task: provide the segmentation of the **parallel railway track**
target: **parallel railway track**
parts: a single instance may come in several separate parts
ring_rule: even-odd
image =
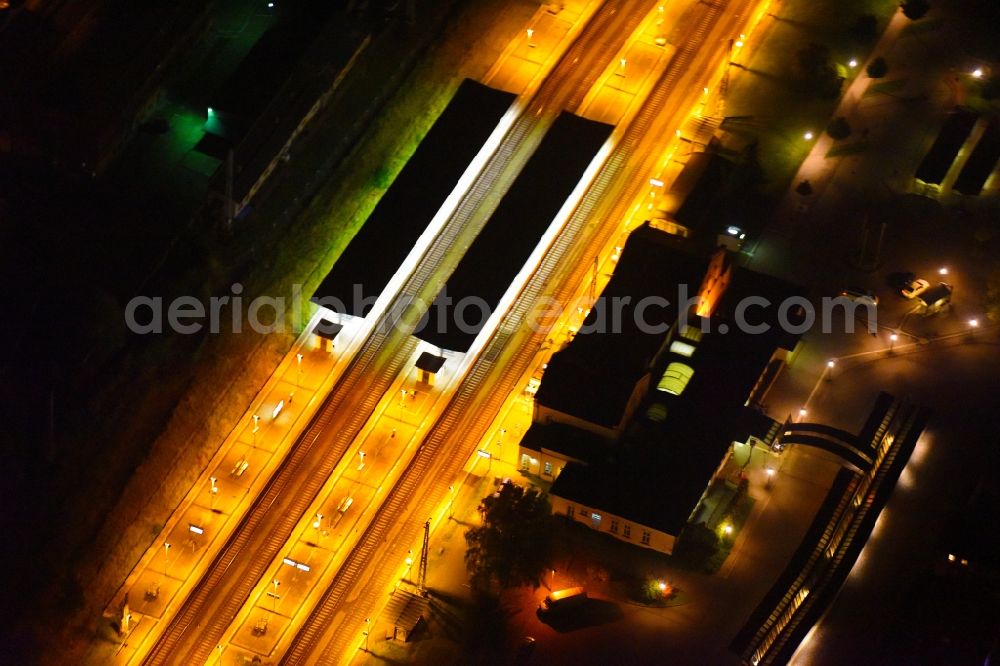
[[[398,310],[390,306],[382,321],[378,322],[316,415],[251,507],[144,659],[143,664],[206,663],[221,638],[322,487],[416,347],[415,341],[393,326],[392,315]],[[638,0],[611,0],[598,10],[552,71],[489,160],[395,298],[396,303],[410,303],[438,281],[444,282],[438,271],[460,239],[478,231],[469,225],[485,222],[489,211],[483,209],[498,204],[497,182],[509,184],[540,141],[541,135],[562,108],[576,109],[597,78],[604,64],[608,63],[643,16]],[[352,577],[357,575],[356,560],[349,558],[342,569]],[[383,507],[373,520],[380,529],[389,511]]]

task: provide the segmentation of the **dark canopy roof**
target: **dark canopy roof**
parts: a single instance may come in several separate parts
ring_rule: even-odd
[[[501,298],[522,268],[613,128],[608,125],[584,119],[565,112],[559,116],[501,201],[488,222],[467,250],[447,282],[444,291],[435,300],[416,334],[420,338],[438,347],[458,351],[467,351],[489,316],[473,303],[484,305],[489,313],[494,312]],[[444,293],[454,305],[446,305],[441,297]],[[461,303],[469,304],[460,311]]]
[[[512,94],[495,90],[466,79],[390,187],[384,194],[364,225],[350,242],[312,297],[313,302],[358,316],[364,316],[370,307],[364,299],[374,302],[394,275],[514,99]]]

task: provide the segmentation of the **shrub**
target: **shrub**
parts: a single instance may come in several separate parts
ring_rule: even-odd
[[[903,12],[906,17],[912,20],[917,20],[925,16],[930,9],[930,3],[926,0],[908,0],[902,4]]]
[[[827,132],[834,140],[842,140],[847,138],[851,135],[852,130],[846,118],[842,117],[838,117],[829,124],[827,128]]]
[[[870,78],[877,79],[885,77],[889,70],[888,64],[882,56],[878,57],[869,64],[866,70],[867,73]]]

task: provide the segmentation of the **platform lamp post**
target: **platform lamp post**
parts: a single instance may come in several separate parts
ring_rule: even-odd
[[[502,460],[502,446],[504,438],[507,432],[506,428],[499,428],[499,437],[497,443],[498,449],[498,453],[497,458]]]
[[[301,382],[302,366],[303,354],[297,352],[296,356],[297,364],[297,373],[296,388],[297,390],[301,388]]]
[[[277,579],[273,579],[272,584],[274,588],[273,597],[274,601],[273,602],[273,612],[277,613],[276,612],[276,608],[278,597],[278,589],[280,585],[280,581]]]
[[[370,629],[371,623],[370,618],[365,618],[365,622],[366,628],[363,632],[364,638],[364,649],[366,652],[369,651],[369,643]]]
[[[169,555],[171,544],[169,543],[164,543],[165,555],[165,561],[164,565],[163,572],[164,577],[168,575],[168,571],[170,562],[169,559]]]
[[[979,322],[977,318],[972,318],[968,320],[968,336],[969,340],[974,339],[974,331],[979,327]]]

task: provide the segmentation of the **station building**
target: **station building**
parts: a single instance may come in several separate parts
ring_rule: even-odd
[[[804,292],[787,282],[735,266],[732,254],[720,248],[709,259],[682,251],[670,236],[645,224],[630,235],[610,281],[570,344],[552,356],[535,397],[533,423],[520,444],[521,471],[553,483],[549,494],[553,512],[622,540],[670,554],[684,525],[699,518],[699,505],[708,486],[718,475],[734,442],[770,445],[781,425],[764,414],[761,405],[769,387],[796,349],[801,332]],[[610,308],[618,309],[617,325],[600,325]]]

